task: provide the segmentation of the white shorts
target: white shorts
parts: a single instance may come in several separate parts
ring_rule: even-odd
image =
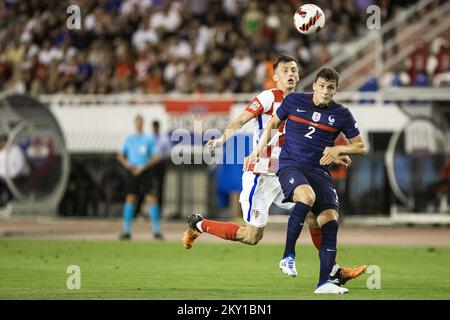
[[[292,209],[295,204],[293,203],[282,203],[284,196],[277,176],[273,175],[256,175],[251,172],[244,172],[242,176],[242,191],[240,195],[240,202],[242,207],[243,219],[248,223],[256,227],[263,227],[267,224],[269,209],[272,203],[284,209]]]

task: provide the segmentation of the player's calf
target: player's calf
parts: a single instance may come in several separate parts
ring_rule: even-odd
[[[248,245],[254,245],[258,244],[261,239],[262,239],[262,235],[260,236],[246,236],[241,240],[239,241],[241,242]]]
[[[205,232],[216,236],[226,240],[230,240],[235,241],[237,236],[238,230],[242,228],[239,224],[232,222],[226,222],[216,221],[205,219],[199,214],[193,214],[188,217],[189,228],[185,231],[183,239],[183,244],[187,249],[191,248],[194,241],[201,233]],[[253,241],[251,238],[247,241]]]

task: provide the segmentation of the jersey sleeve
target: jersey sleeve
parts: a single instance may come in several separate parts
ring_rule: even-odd
[[[127,137],[124,142],[120,150],[120,153],[124,155],[127,155],[129,150],[129,142],[130,138],[128,137]]]
[[[358,124],[354,118],[350,110],[346,109],[346,112],[344,124],[342,131],[346,137],[347,139],[351,139],[359,135],[360,133],[358,126]]]
[[[150,135],[148,137],[147,148],[148,156],[151,157],[155,152],[157,148],[156,149],[155,142],[156,142],[154,136]]]
[[[274,101],[274,95],[272,91],[270,90],[266,90],[262,92],[252,100],[250,104],[245,108],[245,110],[251,113],[255,116],[258,116],[270,110]]]
[[[280,120],[282,120],[282,121],[287,119],[289,115],[288,112],[288,103],[290,99],[289,94],[283,101],[280,106],[276,111],[276,113]]]

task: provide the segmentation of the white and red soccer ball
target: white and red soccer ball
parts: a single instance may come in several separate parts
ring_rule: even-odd
[[[317,33],[324,27],[325,23],[325,16],[321,8],[313,4],[305,4],[301,6],[297,10],[294,15],[293,20],[295,27],[300,33],[305,34]]]

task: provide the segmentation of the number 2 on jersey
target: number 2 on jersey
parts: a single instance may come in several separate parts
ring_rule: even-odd
[[[306,137],[310,139],[314,138],[311,136],[315,131],[315,127],[311,126],[310,126],[309,125],[308,130],[310,130],[309,132],[304,135]]]

